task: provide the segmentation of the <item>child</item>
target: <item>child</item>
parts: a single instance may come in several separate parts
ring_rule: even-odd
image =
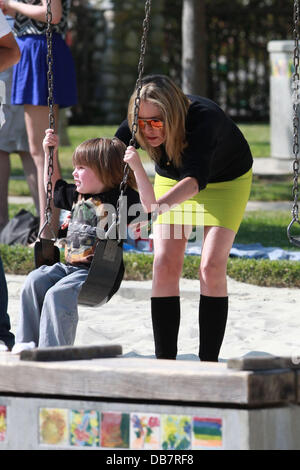
[[[69,184],[62,180],[53,181],[54,191],[54,205],[59,208],[71,211],[66,239],[65,252],[66,264],[57,263],[52,266],[42,266],[29,274],[27,278],[21,294],[20,316],[16,336],[16,344],[12,352],[19,352],[34,346],[45,347],[61,345],[70,345],[74,343],[78,319],[78,312],[77,305],[80,288],[86,279],[93,256],[97,239],[94,229],[106,230],[107,216],[107,207],[112,204],[115,209],[119,196],[119,185],[123,178],[125,145],[117,138],[110,139],[96,138],[84,142],[78,146],[73,155],[74,176],[74,184]],[[54,167],[58,165],[57,156],[58,138],[52,129],[47,129],[43,144],[47,168],[49,146],[54,146]],[[135,180],[130,169],[126,193],[128,209],[133,203],[139,203],[139,194],[134,190]],[[47,184],[48,177],[45,171],[45,187]]]

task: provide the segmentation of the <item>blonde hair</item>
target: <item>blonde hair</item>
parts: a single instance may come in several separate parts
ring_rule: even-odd
[[[83,165],[89,167],[95,171],[101,181],[108,190],[119,186],[123,178],[125,162],[123,160],[126,148],[125,144],[121,140],[116,137],[112,139],[104,138],[96,138],[87,140],[80,144],[74,151],[72,159],[73,166]],[[128,184],[135,189],[137,187],[134,175],[131,169],[129,167]]]
[[[160,109],[164,123],[165,141],[165,149],[168,156],[176,167],[180,167],[182,160],[182,152],[186,145],[186,132],[185,127],[187,112],[190,104],[189,100],[178,86],[170,79],[166,76],[162,75],[152,75],[145,77],[142,81],[142,86],[140,94],[141,100],[148,101],[155,105]],[[161,156],[161,149],[158,147],[151,147],[143,137],[142,132],[138,129],[136,134],[136,138],[141,147],[145,149],[151,158],[157,163]],[[135,90],[130,99],[128,109],[128,122],[131,129],[134,118],[134,110],[137,91]]]

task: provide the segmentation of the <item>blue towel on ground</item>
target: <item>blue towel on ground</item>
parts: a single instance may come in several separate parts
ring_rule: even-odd
[[[265,247],[259,243],[255,243],[253,244],[234,244],[230,252],[230,256],[235,257],[253,259],[285,260],[300,261],[300,251],[293,251],[285,250],[281,248],[277,247]],[[124,243],[123,247],[125,251],[129,251],[139,253],[143,252],[146,253],[151,253],[149,250],[149,246],[146,242],[142,245],[140,244],[136,247],[128,243]],[[192,243],[187,245],[186,252],[187,255],[201,255],[201,246],[196,244],[194,247]]]

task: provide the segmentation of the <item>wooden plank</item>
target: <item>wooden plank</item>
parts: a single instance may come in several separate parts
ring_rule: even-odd
[[[250,406],[260,406],[295,401],[295,373],[289,370],[260,372],[230,370],[225,363],[201,363],[197,361],[172,361],[151,359],[129,358],[115,358],[59,362],[36,362],[6,359],[2,360],[0,354],[0,392],[9,392],[23,394],[67,396],[108,398],[121,400],[126,399],[153,401],[165,401],[205,403],[232,404]]]
[[[229,369],[249,371],[275,370],[278,369],[294,369],[292,370],[300,369],[300,364],[292,357],[280,357],[269,355],[262,356],[252,357],[233,358],[228,360],[227,365]]]
[[[122,347],[119,345],[92,345],[88,346],[62,346],[43,348],[37,348],[29,350],[25,350],[20,353],[20,360],[33,361],[59,361],[82,360],[90,359],[114,357],[122,354]]]

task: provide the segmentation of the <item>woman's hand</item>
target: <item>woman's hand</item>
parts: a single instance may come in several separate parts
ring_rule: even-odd
[[[45,132],[46,135],[45,136],[43,140],[43,147],[45,155],[46,156],[48,157],[49,155],[49,147],[54,147],[54,152],[57,152],[59,144],[59,138],[57,134],[55,134],[53,129],[47,129]]]
[[[134,172],[138,171],[139,169],[143,168],[142,161],[141,163],[140,157],[137,151],[134,146],[129,146],[126,151],[125,153],[124,160],[130,167]]]

